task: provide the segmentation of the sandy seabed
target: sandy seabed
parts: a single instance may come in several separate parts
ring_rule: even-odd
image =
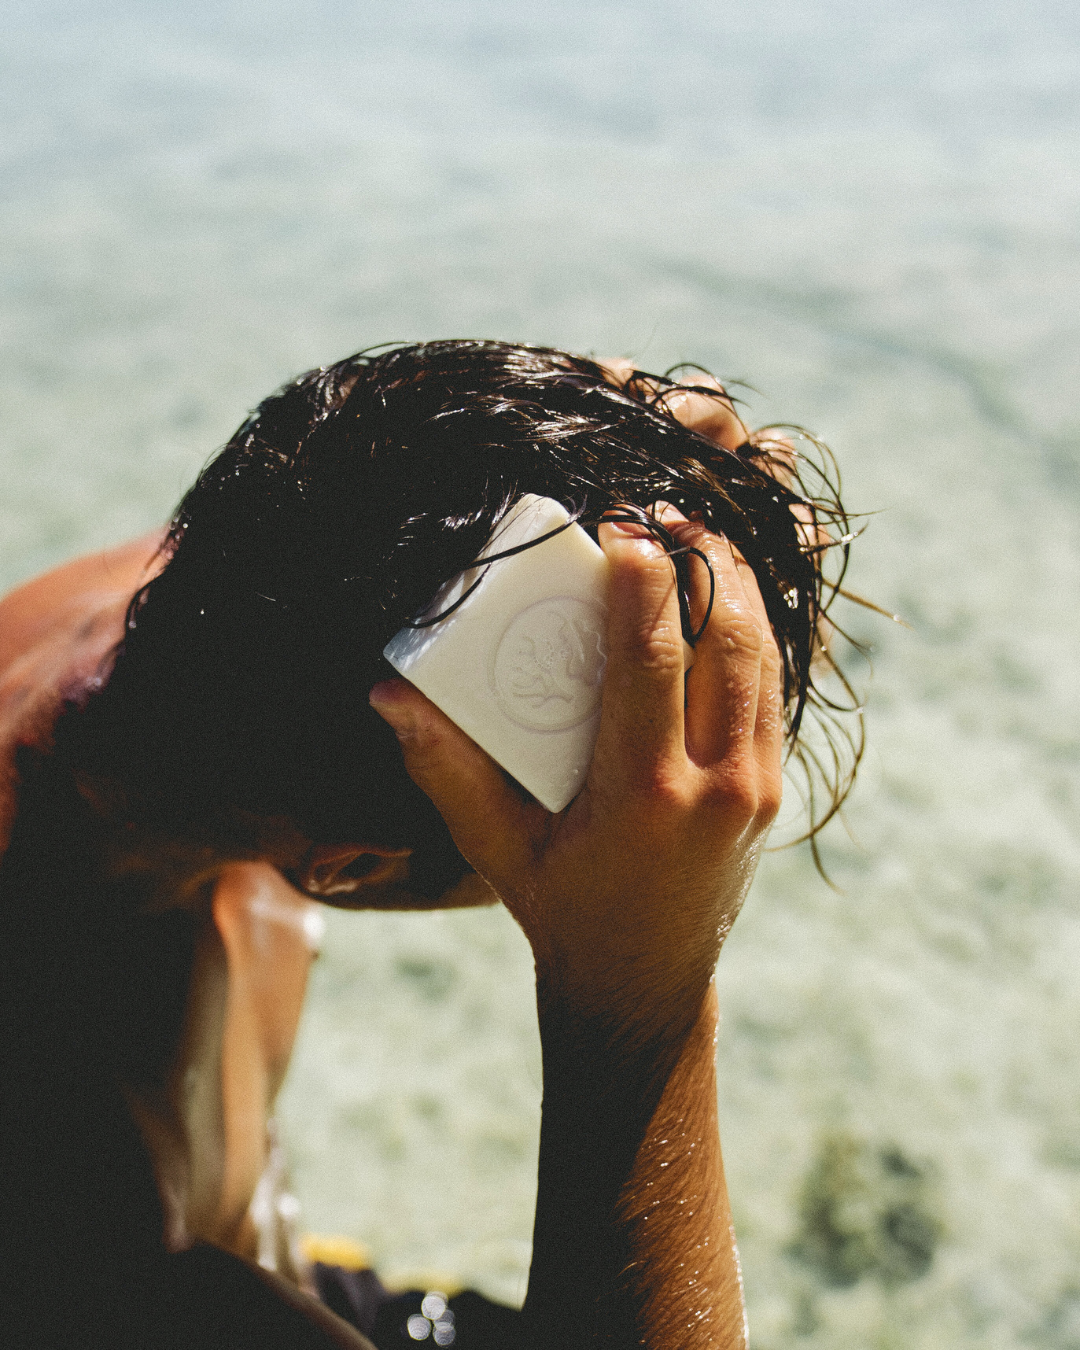
[[[283,5],[250,24],[240,6],[195,4],[176,15],[136,1],[15,8],[0,62],[0,414],[0,572],[5,583],[163,520],[193,473],[257,400],[288,375],[376,341],[474,334],[631,355],[652,369],[688,358],[752,383],[750,418],[802,422],[824,433],[839,454],[851,508],[875,513],[855,551],[851,584],[904,617],[910,630],[855,610],[847,622],[872,649],[873,675],[853,653],[846,666],[866,695],[870,751],[846,821],[825,836],[831,891],[801,849],[768,857],[721,960],[721,1117],[756,1350],[1002,1350],[1080,1346],[1080,1141],[1077,633],[1077,229],[1078,21],[1061,7],[939,4],[802,7],[780,0],[733,17],[701,4],[525,8],[422,0],[366,23],[363,8],[317,0],[300,32]],[[310,1228],[363,1238],[389,1273],[443,1272],[515,1301],[527,1275],[540,1084],[527,948],[505,913],[492,911],[430,916],[333,916],[279,1115]]]

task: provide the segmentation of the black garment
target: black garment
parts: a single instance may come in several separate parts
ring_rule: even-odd
[[[312,1268],[321,1302],[280,1278],[212,1245],[200,1244],[186,1252],[152,1261],[141,1273],[128,1272],[107,1288],[80,1278],[85,1272],[74,1263],[37,1268],[36,1277],[0,1306],[0,1350],[405,1350],[446,1350],[521,1350],[521,1314],[469,1290],[448,1300],[444,1309],[425,1301],[430,1291],[389,1292],[374,1273],[318,1264]]]
[[[178,1263],[174,1299],[176,1337],[172,1327],[162,1327],[163,1341],[157,1343],[178,1350],[195,1350],[200,1347],[228,1350],[373,1350],[368,1339],[322,1304],[287,1281],[212,1246],[201,1245],[171,1260]]]
[[[425,1301],[429,1291],[413,1290],[397,1295],[389,1293],[372,1270],[355,1271],[316,1262],[312,1270],[319,1295],[327,1306],[370,1338],[377,1350],[395,1350],[451,1347],[455,1350],[514,1350],[522,1344],[520,1311],[492,1302],[472,1290],[448,1299],[445,1311]]]
[[[211,1245],[198,1245],[185,1253],[153,1259],[140,1272],[124,1271],[106,1287],[82,1279],[83,1269],[73,1262],[37,1270],[35,1279],[0,1306],[0,1345],[5,1350],[374,1350],[369,1340],[318,1301],[279,1278]]]

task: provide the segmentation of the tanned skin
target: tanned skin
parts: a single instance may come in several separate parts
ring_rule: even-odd
[[[440,809],[464,855],[520,923],[534,950],[545,1079],[533,1260],[524,1314],[534,1350],[643,1346],[651,1350],[746,1350],[741,1281],[724,1180],[716,1115],[714,966],[742,902],[780,798],[783,715],[779,658],[752,572],[729,545],[667,507],[661,518],[678,539],[707,553],[717,582],[713,612],[687,675],[671,566],[660,548],[634,525],[605,524],[599,534],[613,577],[601,729],[586,788],[564,812],[553,816],[510,785],[500,768],[416,689],[401,679],[375,686],[371,702],[397,732],[409,772]],[[91,687],[121,633],[127,600],[151,576],[160,534],[59,568],[0,601],[0,808],[0,849],[11,821],[11,752],[18,741],[45,742],[62,700]],[[227,961],[227,1001],[261,975],[242,966],[256,944],[231,939],[228,926],[252,906],[226,901],[265,889],[303,900],[281,877],[282,859],[222,869],[214,916]],[[729,403],[678,394],[677,417],[731,448],[747,438]],[[357,854],[379,849],[347,843],[314,860],[304,884],[331,894]],[[237,1096],[248,1075],[236,1070],[230,1092],[252,1140],[265,1125],[266,1091],[260,1086],[246,1106]],[[204,1236],[175,1195],[162,1195],[173,1232]],[[160,1178],[179,1166],[153,1129],[140,1122]],[[708,578],[695,563],[695,613],[704,613]],[[255,1014],[246,1055],[263,1053]],[[613,382],[627,378],[629,365],[610,361]],[[235,1176],[227,1155],[217,1171]]]
[[[721,945],[746,895],[763,840],[779,806],[783,727],[779,660],[752,577],[727,545],[669,510],[663,523],[709,556],[717,581],[714,612],[684,684],[680,620],[669,563],[661,549],[632,526],[602,526],[601,541],[614,573],[601,730],[585,790],[558,817],[521,798],[495,764],[413,687],[398,681],[375,687],[373,703],[400,735],[409,772],[438,805],[464,855],[514,914],[533,946],[545,1076],[533,1262],[525,1307],[537,1347],[647,1346],[651,1350],[743,1350],[746,1340],[739,1269],[727,1200],[716,1120],[714,969]]]
[[[677,538],[707,554],[716,580],[714,609],[687,676],[671,565],[658,545],[635,525],[604,524],[599,537],[613,573],[601,728],[585,790],[558,816],[521,797],[495,763],[409,683],[394,680],[374,688],[371,701],[399,735],[409,772],[440,809],[462,852],[517,919],[533,947],[545,1079],[533,1259],[525,1308],[536,1347],[646,1346],[651,1350],[743,1350],[747,1343],[741,1281],[724,1180],[716,1116],[714,971],[719,951],[748,891],[762,844],[780,804],[783,725],[780,659],[751,569],[729,545],[668,507],[660,517]],[[747,437],[729,405],[690,396],[677,414],[732,448]],[[695,609],[703,614],[708,580],[697,566]]]
[[[0,599],[0,853],[6,847],[14,804],[13,792],[14,752],[19,743],[47,746],[53,724],[65,699],[80,700],[108,677],[108,657],[123,635],[126,609],[134,593],[151,579],[160,563],[157,554],[166,533],[161,529],[124,545],[71,561],[27,583]]]

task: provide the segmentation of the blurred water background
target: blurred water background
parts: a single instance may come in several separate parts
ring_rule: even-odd
[[[374,342],[469,335],[518,339],[633,357],[650,369],[688,358],[754,383],[751,418],[801,421],[825,433],[842,460],[849,504],[876,514],[856,550],[852,584],[906,617],[910,632],[856,611],[848,622],[873,648],[873,679],[851,664],[867,693],[870,749],[845,828],[831,828],[824,851],[840,891],[828,890],[801,849],[769,857],[721,961],[721,1117],[756,1349],[1080,1347],[1080,964],[1077,665],[1080,10],[1056,0],[822,0],[600,2],[244,0],[5,0],[0,73],[0,579],[6,586],[81,550],[114,542],[163,520],[193,474],[257,400],[287,376]],[[503,912],[433,916],[333,916],[280,1114],[309,1228],[362,1238],[389,1273],[439,1271],[519,1300],[527,1270],[540,1085],[527,948]]]

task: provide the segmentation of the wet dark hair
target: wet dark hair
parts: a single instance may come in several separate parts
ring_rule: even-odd
[[[417,845],[414,886],[432,894],[461,869],[441,820],[404,773],[393,735],[366,703],[370,685],[391,673],[380,652],[390,637],[429,602],[439,585],[469,567],[512,502],[528,491],[556,498],[587,523],[620,502],[646,508],[659,499],[671,501],[738,546],[755,572],[782,656],[789,737],[810,772],[813,829],[836,808],[849,787],[857,754],[843,754],[844,738],[828,763],[798,739],[807,709],[831,721],[839,709],[817,689],[815,670],[831,663],[818,638],[832,592],[822,581],[821,557],[829,530],[845,562],[849,528],[824,455],[796,456],[771,431],[731,452],[679,424],[664,397],[679,386],[721,397],[693,371],[635,376],[620,390],[595,361],[553,350],[480,341],[446,341],[361,353],[298,378],[259,406],[185,496],[169,530],[167,567],[134,600],[113,677],[71,729],[71,753],[122,788],[122,810],[145,826],[198,838],[219,837],[224,819],[287,817],[313,840]]]
[[[408,780],[393,733],[367,705],[370,686],[392,672],[380,653],[389,638],[474,560],[509,507],[527,491],[555,498],[591,527],[610,507],[670,501],[737,545],[754,570],[782,654],[789,740],[811,784],[811,830],[836,809],[851,784],[860,741],[839,728],[843,710],[817,687],[818,674],[833,664],[820,639],[830,601],[841,581],[850,534],[825,449],[804,438],[796,455],[774,427],[729,451],[678,423],[664,397],[680,387],[722,398],[694,369],[654,376],[638,372],[616,389],[596,362],[554,350],[481,341],[447,341],[361,353],[297,379],[259,405],[182,500],[163,548],[168,564],[131,602],[125,636],[104,687],[60,716],[49,751],[22,750],[14,834],[0,865],[0,994],[4,1007],[4,1095],[16,1105],[0,1135],[5,1158],[29,1188],[11,1212],[40,1238],[11,1276],[17,1285],[51,1244],[101,1255],[93,1279],[105,1279],[123,1234],[130,1255],[144,1249],[160,1219],[152,1178],[119,1086],[160,1090],[181,1036],[196,929],[208,895],[190,880],[223,859],[266,856],[267,840],[287,825],[312,841],[414,846],[412,890],[437,897],[465,868],[431,802]],[[802,737],[809,712],[825,724],[825,754]],[[822,580],[822,558],[836,554],[832,582]]]

